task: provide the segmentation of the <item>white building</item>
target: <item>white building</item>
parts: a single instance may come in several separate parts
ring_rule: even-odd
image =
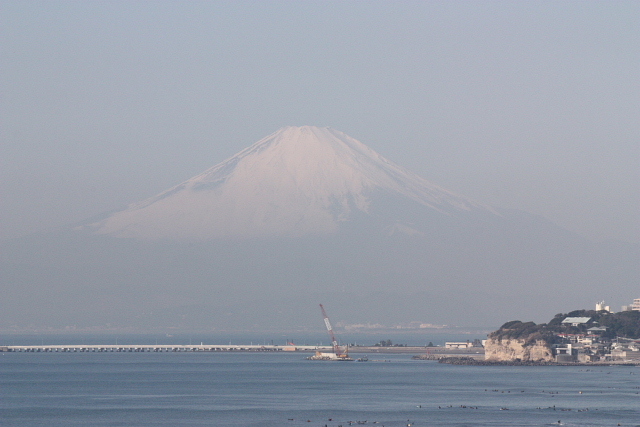
[[[632,310],[639,311],[640,311],[640,298],[636,298],[638,299],[634,299],[632,306]]]
[[[582,324],[585,324],[589,322],[591,318],[589,317],[567,317],[560,323],[565,324],[569,324],[572,326],[578,326]]]

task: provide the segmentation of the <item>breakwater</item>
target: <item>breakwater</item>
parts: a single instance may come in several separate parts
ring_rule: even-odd
[[[61,345],[22,345],[0,346],[0,352],[49,353],[72,352],[84,352],[88,353],[103,352],[313,352],[317,351],[332,352],[332,346],[314,345],[255,345],[251,344],[243,345],[219,344],[213,345],[200,343],[191,345],[163,344],[150,345],[142,344],[115,344],[109,345],[101,344],[91,345],[81,344],[71,345],[67,344]],[[460,356],[484,359],[484,352],[482,348],[466,349],[449,349],[428,347],[406,346],[391,347],[371,346],[353,346],[348,349],[349,353],[373,355],[378,354],[414,354],[414,359],[431,360],[437,360],[444,357]]]
[[[122,345],[117,344],[113,345],[26,345],[0,346],[0,352],[43,352],[47,353],[66,352],[269,352],[292,351],[312,352],[313,351],[328,351],[332,348],[328,346],[291,346],[269,345],[209,345],[205,344],[189,345]]]
[[[437,351],[430,349],[428,353],[413,356],[412,359],[419,360],[426,360],[439,361],[449,359],[466,359],[478,361],[483,361],[485,358],[485,353],[483,348],[475,348],[473,349],[440,349]]]
[[[443,357],[437,360],[440,363],[455,365],[489,366],[608,366],[612,365],[621,366],[636,366],[640,365],[640,362],[615,361],[605,362],[590,362],[586,363],[576,362],[570,362],[562,363],[547,361],[507,361],[485,360],[480,360],[476,358],[464,357]]]

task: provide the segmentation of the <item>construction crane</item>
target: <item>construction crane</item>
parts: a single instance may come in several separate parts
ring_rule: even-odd
[[[344,353],[341,351],[334,333],[331,324],[324,308],[321,303],[320,306],[325,324],[328,332],[332,341],[333,350],[335,355],[338,360],[351,360],[348,355],[348,345],[345,349]]]

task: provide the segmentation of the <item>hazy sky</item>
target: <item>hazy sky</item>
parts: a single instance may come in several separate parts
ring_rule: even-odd
[[[640,1],[538,1],[292,2],[0,1],[0,237],[14,237],[75,222],[150,196],[197,174],[285,125],[330,126],[351,135],[395,162],[448,189],[495,206],[517,208],[539,214],[593,239],[640,240]]]

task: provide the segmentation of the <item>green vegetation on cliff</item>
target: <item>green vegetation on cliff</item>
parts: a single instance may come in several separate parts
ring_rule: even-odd
[[[506,323],[500,327],[500,329],[489,334],[489,338],[495,339],[499,341],[515,339],[525,341],[525,346],[532,345],[541,340],[550,345],[555,342],[555,333],[553,329],[549,328],[548,324],[536,324],[533,322],[522,322],[517,320]]]
[[[599,333],[602,337],[611,339],[616,337],[636,339],[640,339],[640,311],[630,311],[611,313],[605,311],[585,310],[576,310],[566,314],[560,313],[556,315],[548,323],[538,324],[516,320],[505,323],[498,330],[491,333],[489,337],[500,341],[504,339],[520,339],[525,340],[525,345],[531,345],[541,339],[548,344],[553,344],[557,339],[557,334],[586,334],[588,329],[594,327],[607,327],[606,331]],[[575,326],[561,323],[566,317],[586,317],[590,318],[588,323]]]

